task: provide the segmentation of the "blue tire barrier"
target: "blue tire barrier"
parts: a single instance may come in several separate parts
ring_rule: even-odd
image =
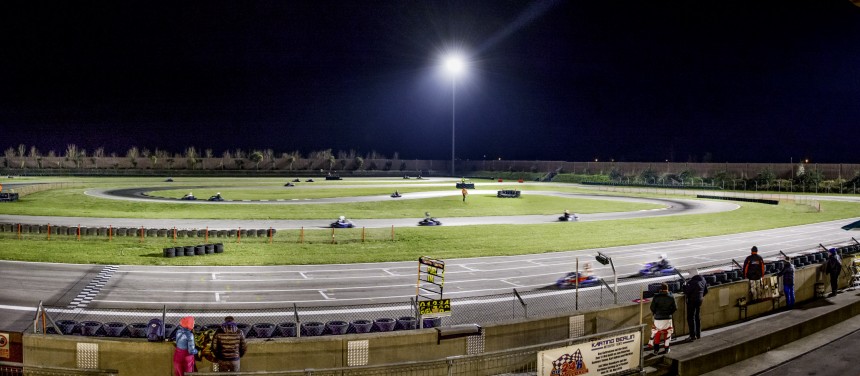
[[[667,284],[669,288],[669,291],[673,293],[679,292],[680,290],[681,283],[677,281],[668,281]]]
[[[94,321],[82,321],[81,324],[81,334],[85,336],[95,336],[102,327],[104,325],[100,322]]]
[[[165,324],[164,325],[164,338],[168,340],[174,340],[175,338],[176,325],[167,323]]]
[[[396,321],[391,318],[379,318],[374,321],[374,325],[375,329],[379,332],[387,332],[395,330]]]
[[[103,327],[107,336],[110,337],[121,337],[127,326],[125,323],[115,322],[108,322],[103,324]]]
[[[214,253],[223,253],[224,251],[223,244],[221,243],[215,243],[214,246]]]
[[[176,256],[174,247],[163,248],[163,256],[167,258],[172,258]]]
[[[660,291],[662,283],[649,283],[648,287],[648,291],[653,292],[651,293],[656,293]]]
[[[184,255],[187,256],[194,256],[195,254],[195,248],[192,246],[185,246],[184,249]]]
[[[214,244],[206,244],[205,247],[205,254],[213,254],[215,253],[215,249]]]
[[[76,326],[77,326],[77,322],[73,320],[60,320],[55,323],[60,327],[58,329],[65,335],[69,335],[73,333]]]
[[[716,277],[713,275],[704,275],[704,278],[706,282],[710,286],[717,285]]]
[[[133,338],[143,338],[147,337],[147,333],[148,325],[147,323],[132,323],[128,325],[129,336]]]
[[[352,328],[355,333],[368,333],[372,330],[374,323],[369,320],[365,320],[355,320],[350,324]]]
[[[727,277],[725,272],[718,272],[714,273],[714,275],[716,278],[717,283],[720,284],[727,283],[728,281]]]
[[[729,281],[736,281],[738,276],[738,275],[737,271],[733,270],[731,270],[725,272],[726,276],[726,279]]]
[[[326,331],[332,335],[341,335],[346,334],[349,328],[349,323],[342,321],[330,321],[326,323]]]
[[[198,246],[194,246],[194,254],[197,255],[205,255],[205,247],[202,245],[196,245]]]
[[[238,323],[236,324],[238,329],[243,332],[243,334],[247,337],[249,334],[251,329],[251,325],[244,323]]]
[[[256,337],[257,338],[271,338],[275,330],[275,325],[271,323],[257,323],[251,326]]]
[[[765,274],[770,274],[774,272],[775,268],[773,263],[765,263]]]
[[[301,332],[302,336],[318,336],[322,335],[325,329],[325,324],[318,322],[305,322],[301,324]]]
[[[441,317],[431,317],[427,318],[422,318],[423,324],[423,328],[436,328],[441,327],[441,323],[442,321]]]
[[[296,337],[297,332],[296,323],[294,322],[282,322],[277,325],[277,331],[279,336],[284,337]]]

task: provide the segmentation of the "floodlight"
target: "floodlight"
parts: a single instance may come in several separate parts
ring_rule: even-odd
[[[450,74],[454,76],[460,76],[465,72],[466,68],[466,63],[462,56],[458,54],[450,54],[445,56],[443,62],[444,69]]]

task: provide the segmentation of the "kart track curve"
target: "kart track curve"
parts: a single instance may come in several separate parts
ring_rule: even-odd
[[[407,305],[409,298],[415,296],[415,261],[364,264],[223,267],[96,265],[59,264],[0,261],[0,272],[7,284],[0,294],[1,326],[11,322],[24,327],[32,323],[32,313],[39,302],[56,307],[131,309],[159,309],[165,305],[173,309],[202,310],[238,310],[291,307],[293,303],[306,307],[317,307],[320,314],[338,311],[343,306],[386,303]],[[751,245],[757,245],[764,255],[781,250],[789,255],[813,249],[818,245],[850,242],[851,234],[840,228],[860,218],[842,220],[744,233],[639,245],[527,255],[446,260],[446,296],[455,299],[530,290],[549,295],[573,294],[571,290],[559,290],[551,287],[557,278],[574,269],[576,263],[592,262],[594,275],[612,281],[612,268],[593,262],[597,250],[612,258],[619,276],[633,275],[643,263],[652,261],[661,253],[668,254],[674,265],[681,270],[724,263],[747,256]],[[737,205],[727,202],[686,199],[611,197],[639,202],[661,203],[665,209],[620,213],[580,215],[580,221],[611,220],[656,216],[710,213],[736,209]],[[260,227],[293,228],[297,226],[326,226],[329,221],[285,220],[266,221],[160,219],[152,221],[160,226]],[[526,224],[557,222],[557,216],[529,215],[525,216],[444,218],[445,225]],[[62,217],[36,217],[0,215],[0,222],[40,223],[49,220],[53,223],[83,224],[100,227],[107,220],[96,218]],[[473,311],[475,316],[490,319],[510,319],[510,312],[498,312],[499,299],[473,301],[454,308],[460,312]],[[358,226],[416,226],[415,219],[361,219]],[[94,290],[86,291],[89,297],[84,304],[72,305],[108,267],[112,273]],[[638,291],[643,280],[620,280],[619,288]],[[116,199],[150,199],[143,197],[112,196],[105,192],[88,191],[87,194],[111,196]],[[579,290],[581,294],[606,294],[599,286]],[[582,197],[593,196],[541,191],[545,194]],[[512,297],[501,299],[510,307]],[[425,192],[430,196],[451,193]],[[118,219],[111,217],[110,222],[116,225]],[[597,200],[610,197],[593,195]],[[139,225],[142,219],[133,219]]]

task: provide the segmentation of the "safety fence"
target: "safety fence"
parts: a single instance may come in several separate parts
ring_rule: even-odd
[[[110,369],[93,369],[75,368],[53,367],[34,365],[26,365],[22,363],[0,361],[0,376],[21,376],[25,375],[32,376],[107,376],[118,375],[118,371]]]
[[[70,226],[66,225],[11,223],[0,223],[0,235],[9,235],[16,240],[98,240],[111,241],[125,239],[133,239],[140,243],[152,243],[162,247],[174,246],[196,241],[207,242],[217,240],[233,243],[252,242],[256,244],[275,243],[318,244],[334,244],[396,241],[397,228],[369,228],[361,227],[337,229],[304,228],[280,230],[271,228],[263,229],[207,229],[157,228],[117,226],[90,227],[77,225]]]

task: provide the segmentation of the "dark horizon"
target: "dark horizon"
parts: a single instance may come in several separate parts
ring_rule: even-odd
[[[581,161],[767,162],[858,163],[856,122],[860,117],[860,48],[854,40],[860,33],[860,9],[849,1],[755,2],[728,1],[707,5],[677,1],[656,3],[544,1],[451,1],[374,1],[120,2],[85,3],[45,2],[3,4],[0,20],[4,53],[0,65],[0,147],[35,146],[44,154],[51,149],[61,154],[70,143],[91,152],[100,146],[121,156],[132,146],[180,153],[188,146],[220,152],[236,149],[307,153],[320,150],[372,152],[409,159],[451,160],[451,81],[438,74],[439,52],[452,45],[462,47],[472,60],[466,77],[456,82],[456,153],[458,159],[554,160]]]

